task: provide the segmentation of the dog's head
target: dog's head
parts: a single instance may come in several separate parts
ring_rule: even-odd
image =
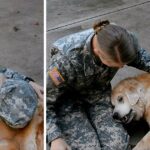
[[[144,105],[142,101],[143,96],[144,97],[143,93],[144,87],[138,81],[133,78],[129,78],[120,82],[112,91],[111,101],[113,106],[114,106],[113,117],[115,119],[124,123],[128,123],[132,121],[133,120],[138,120],[143,116],[144,110]]]

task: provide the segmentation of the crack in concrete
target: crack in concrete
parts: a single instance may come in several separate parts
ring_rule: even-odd
[[[69,23],[60,25],[60,26],[53,27],[47,30],[47,34],[48,33],[52,32],[58,29],[60,29],[71,26],[75,24],[76,24],[88,21],[94,19],[98,18],[99,17],[115,13],[125,10],[136,7],[143,5],[144,5],[150,2],[149,0],[141,3],[139,3],[133,4],[129,6],[125,7],[126,6],[122,6],[121,8],[109,11],[110,12],[105,12],[101,14],[90,16],[92,17],[83,18],[85,19],[74,20]]]

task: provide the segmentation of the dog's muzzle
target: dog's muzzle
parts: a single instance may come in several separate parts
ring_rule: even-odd
[[[132,108],[129,113],[126,115],[122,117],[120,115],[118,112],[114,112],[113,117],[114,119],[120,122],[127,123],[129,123],[131,120],[132,112]]]

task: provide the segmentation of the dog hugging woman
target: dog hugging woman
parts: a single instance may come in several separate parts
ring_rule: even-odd
[[[8,68],[2,67],[0,67],[0,114],[0,118],[7,124],[11,127],[16,129],[20,128],[24,128],[31,120],[35,112],[38,105],[39,101],[43,101],[43,87],[42,87],[35,82],[34,81],[33,79]]]
[[[29,77],[12,70],[7,68],[3,67],[0,66],[0,150],[34,150],[43,150],[43,87],[37,84],[34,80]]]
[[[104,150],[125,150],[130,149],[129,144],[129,136],[121,124],[115,121],[112,116],[112,107],[110,99],[111,93],[111,86],[110,82],[118,70],[120,68],[126,65],[132,66],[148,72],[150,72],[150,56],[147,51],[140,47],[137,39],[133,33],[129,32],[121,26],[113,24],[107,20],[105,21],[99,21],[93,25],[93,29],[84,30],[84,31],[72,34],[59,39],[53,44],[53,48],[51,50],[51,57],[49,63],[47,74],[47,142],[50,146],[51,150]]]

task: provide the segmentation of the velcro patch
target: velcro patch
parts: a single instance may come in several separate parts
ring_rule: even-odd
[[[53,69],[49,71],[49,75],[56,86],[57,86],[64,82],[65,80],[64,79],[56,67],[53,68]]]

